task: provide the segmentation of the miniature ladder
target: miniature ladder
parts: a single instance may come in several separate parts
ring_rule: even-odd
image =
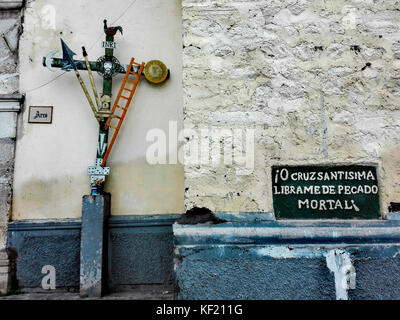
[[[109,145],[102,161],[101,166],[104,166],[118,134],[130,104],[141,76],[145,63],[139,64],[134,61],[134,58],[132,58],[129,65],[126,73],[123,80],[118,94],[111,111],[113,116],[108,118],[104,129],[113,128],[114,132]],[[111,126],[110,124],[113,118],[118,120],[117,126]],[[139,66],[139,69],[137,73],[132,70],[133,65]],[[124,96],[123,93],[125,92],[129,92],[129,96]],[[120,103],[125,99],[125,105]],[[135,75],[135,79],[131,79],[129,78]],[[121,110],[120,114],[117,114],[118,109]],[[128,84],[133,85],[130,87]]]

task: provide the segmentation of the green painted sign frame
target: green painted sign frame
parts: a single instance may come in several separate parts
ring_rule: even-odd
[[[277,219],[380,219],[380,193],[376,166],[366,165],[311,165],[307,166],[272,166],[272,189],[274,213]]]

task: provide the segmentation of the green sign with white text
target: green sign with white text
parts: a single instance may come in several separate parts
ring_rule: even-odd
[[[379,187],[378,188],[377,170],[375,166],[359,165],[331,165],[329,166],[281,166],[272,168],[272,188],[274,212],[277,219],[380,219],[380,214]]]

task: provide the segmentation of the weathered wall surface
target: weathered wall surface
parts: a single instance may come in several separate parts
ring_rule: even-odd
[[[145,215],[113,216],[107,222],[109,245],[108,266],[108,283],[111,290],[116,290],[119,286],[141,284],[165,284],[173,282],[173,242],[172,225],[178,215]],[[79,287],[80,261],[81,225],[80,219],[56,219],[58,220],[13,221],[9,224],[8,235],[8,248],[17,252],[16,273],[19,288],[35,288],[42,291],[41,284],[43,276],[41,270],[44,265],[53,265],[56,269],[56,285],[58,289],[73,287]],[[0,264],[2,256],[0,251]]]
[[[21,28],[21,9],[23,1],[17,1],[1,0],[0,3],[0,293],[6,293],[10,287],[9,267],[8,255],[5,251],[6,243],[7,224],[9,219],[11,209],[12,185],[14,168],[15,144],[17,118],[20,107],[21,96],[17,94],[18,90],[18,41]]]
[[[245,1],[241,0],[183,0],[184,128],[255,128],[255,154],[254,171],[247,175],[237,175],[235,170],[239,165],[185,165],[185,207],[206,206],[212,210],[225,211],[263,212],[272,210],[270,166],[278,164],[369,163],[377,164],[379,169],[382,212],[386,211],[389,202],[400,199],[400,153],[399,149],[400,117],[399,107],[400,103],[400,9],[398,0],[382,1],[266,0]],[[192,142],[189,136],[187,146]]]
[[[22,99],[22,96],[17,94],[3,95],[0,94],[0,172],[0,249],[5,248],[7,224],[10,216],[12,203],[12,190],[14,169],[15,151],[15,143],[18,113],[20,110],[20,103]]]
[[[104,40],[103,19],[107,18],[110,25],[122,25],[124,34],[115,36],[118,47],[114,53],[121,63],[128,63],[133,55],[138,62],[161,59],[171,71],[171,78],[163,85],[158,87],[149,85],[144,79],[140,84],[107,164],[111,167],[111,174],[106,183],[106,191],[112,192],[112,215],[179,213],[183,211],[183,166],[179,164],[173,165],[148,165],[145,159],[146,150],[150,142],[146,141],[147,130],[154,128],[159,128],[168,132],[168,120],[178,121],[178,129],[182,121],[181,48],[181,1],[127,1],[81,1],[31,0],[27,1],[19,52],[21,80],[20,93],[26,93],[26,108],[20,123],[16,155],[16,167],[12,219],[72,218],[81,216],[81,197],[90,192],[90,183],[86,168],[94,163],[99,126],[93,117],[85,97],[73,73],[62,74],[58,69],[54,74],[42,66],[42,57],[54,50],[60,50],[60,36],[76,54],[75,59],[82,59],[81,46],[85,44],[90,60],[95,60],[105,53],[100,44]],[[28,124],[28,109],[30,105],[54,106],[53,123],[49,125]],[[122,75],[114,77],[114,99],[121,83]],[[102,86],[102,78],[95,74],[95,80],[100,94]],[[90,88],[87,72],[80,72],[86,84]],[[54,57],[62,57],[60,52]]]
[[[12,5],[10,5],[10,1],[0,1],[0,80],[0,94],[10,94],[18,92],[19,81],[18,70],[18,40],[21,29],[21,11],[17,8],[22,7],[22,1],[13,1]]]

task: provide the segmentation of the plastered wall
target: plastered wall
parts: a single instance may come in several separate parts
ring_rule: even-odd
[[[399,144],[400,122],[400,25],[399,2],[392,0],[363,1],[285,0],[230,0],[204,1],[183,0],[183,44],[184,128],[241,129],[254,129],[254,170],[245,175],[237,175],[238,164],[201,165],[195,164],[185,166],[185,207],[204,206],[216,211],[251,212],[272,211],[271,179],[271,166],[282,164],[345,164],[366,163],[378,165],[382,212],[386,212],[389,202],[400,200],[400,153]],[[191,145],[193,136],[188,134],[187,145]]]
[[[247,212],[272,212],[271,166],[283,164],[374,164],[378,166],[382,214],[390,202],[400,198],[398,140],[400,128],[399,100],[400,42],[399,5],[397,1],[317,1],[297,0],[275,1],[268,0],[242,1],[183,0],[179,1],[136,1],[128,12],[116,22],[124,27],[124,36],[116,38],[120,46],[115,55],[122,61],[127,61],[132,56],[145,60],[158,58],[166,62],[172,73],[171,80],[159,89],[144,82],[140,84],[134,107],[130,112],[110,160],[112,174],[107,183],[107,189],[113,193],[112,214],[178,213],[183,211],[183,199],[186,207],[204,206],[216,211]],[[74,76],[70,74],[64,75],[40,89],[35,89],[61,73],[51,74],[41,66],[41,57],[59,46],[60,32],[69,45],[78,52],[82,43],[90,48],[89,57],[99,57],[103,52],[97,44],[101,41],[101,21],[106,15],[111,22],[118,18],[131,3],[122,1],[111,7],[108,1],[67,2],[28,1],[20,50],[21,70],[21,92],[27,92],[27,105],[55,105],[53,126],[27,125],[26,111],[21,121],[17,149],[13,219],[64,217],[78,217],[80,213],[80,196],[89,192],[86,173],[87,166],[92,164],[97,136],[96,126]],[[182,95],[184,125],[186,129],[204,130],[199,134],[217,143],[210,130],[228,129],[254,130],[254,162],[247,174],[237,174],[242,165],[235,162],[228,164],[193,163],[186,161],[183,180],[183,166],[179,164],[149,166],[144,157],[149,143],[145,142],[146,131],[159,127],[168,133],[168,120],[178,120],[179,131],[182,111]],[[57,8],[56,30],[49,30],[40,24],[42,9],[50,3]],[[185,134],[186,148],[193,144],[193,135]],[[183,35],[183,73],[180,72],[182,48],[181,31]],[[181,75],[183,79],[183,95],[181,89]]]

